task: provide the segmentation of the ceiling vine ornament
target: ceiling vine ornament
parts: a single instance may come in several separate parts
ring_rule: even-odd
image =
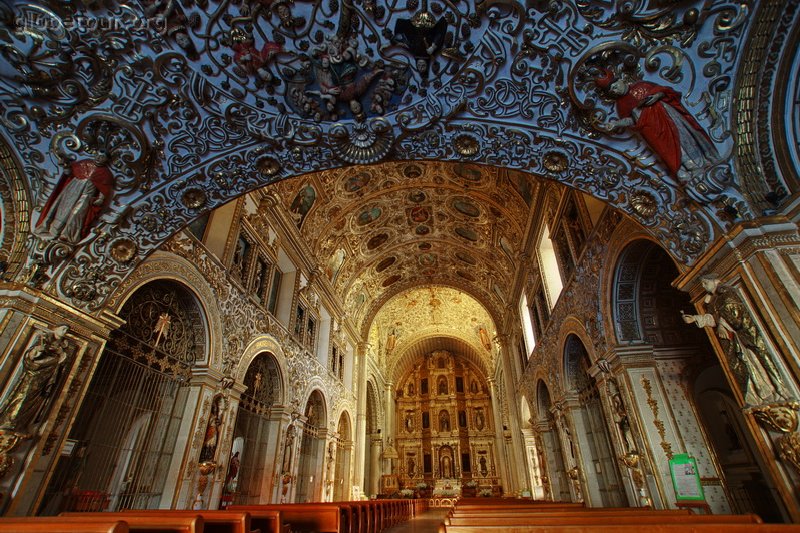
[[[0,121],[16,146],[34,202],[31,224],[35,228],[73,162],[85,162],[102,153],[108,160],[94,164],[112,176],[98,215],[88,218],[79,239],[30,240],[29,264],[18,280],[42,287],[88,311],[98,311],[118,283],[145,257],[189,221],[237,196],[286,177],[352,164],[392,160],[461,160],[518,169],[564,183],[606,201],[642,222],[680,262],[692,263],[732,217],[751,217],[730,168],[730,115],[732,79],[750,20],[751,2],[726,0],[717,2],[679,1],[652,8],[652,2],[532,1],[525,5],[510,1],[409,0],[385,6],[371,0],[352,4],[335,0],[314,3],[277,0],[146,0],[126,3],[41,0],[0,5]],[[721,157],[700,180],[670,178],[661,150],[627,128],[597,128],[606,118],[621,119],[609,99],[598,95],[593,69],[603,67],[629,79],[675,89],[686,112],[697,121]]]

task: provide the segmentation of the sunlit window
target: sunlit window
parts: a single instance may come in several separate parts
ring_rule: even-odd
[[[549,227],[545,225],[538,245],[541,271],[544,284],[547,290],[549,308],[552,309],[560,294],[563,288],[563,282],[559,268],[553,243],[550,237]]]
[[[526,294],[523,291],[519,305],[519,311],[522,321],[522,328],[525,341],[526,353],[529,357],[535,346],[535,337],[532,325],[531,317]]]

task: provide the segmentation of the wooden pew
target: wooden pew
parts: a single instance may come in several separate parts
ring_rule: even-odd
[[[85,521],[106,522],[113,519],[126,522],[131,533],[139,532],[156,533],[203,533],[204,519],[197,513],[186,515],[177,515],[168,510],[162,510],[144,514],[113,512],[69,512],[61,513],[59,517],[79,517]]]
[[[524,526],[496,526],[489,528],[489,533],[555,533],[641,533],[645,531],[649,533],[800,533],[800,525],[737,523],[695,523],[688,522],[676,524],[647,524],[645,528],[640,524],[617,524],[563,525]],[[441,525],[439,533],[487,533],[487,527],[483,526],[474,527],[470,526],[447,526]]]
[[[290,524],[292,533],[307,531],[319,533],[357,533],[357,531],[350,531],[353,510],[350,506],[330,503],[295,503],[291,504],[231,505],[226,510],[235,511],[245,511],[251,514],[253,526],[264,530],[257,521],[260,520],[260,511],[280,511],[282,522]]]
[[[167,513],[183,516],[191,516],[200,515],[204,521],[204,533],[255,533],[251,526],[251,517],[249,513],[245,512],[233,512],[225,510],[124,510],[123,516],[131,514],[141,514],[145,515]]]
[[[756,514],[734,515],[672,515],[672,516],[628,513],[615,515],[596,514],[586,515],[582,514],[550,516],[539,516],[488,518],[451,519],[450,523],[445,523],[448,531],[453,527],[479,527],[489,533],[499,533],[494,531],[500,527],[520,526],[577,525],[610,524],[608,523],[629,525],[638,524],[642,525],[661,524],[687,524],[691,525],[701,523],[732,524],[740,523],[759,524],[764,523]]]
[[[283,520],[281,511],[273,509],[262,509],[254,505],[251,510],[239,512],[246,512],[251,518],[251,527],[255,531],[262,533],[289,533],[290,529],[289,524],[285,524]],[[229,506],[226,510],[220,512],[232,513],[238,511],[231,511]]]
[[[0,519],[0,532],[5,533],[129,533],[129,528],[126,522],[109,518],[104,521],[90,520],[85,520],[80,517],[7,517]]]

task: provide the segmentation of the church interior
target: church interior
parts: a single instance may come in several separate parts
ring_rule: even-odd
[[[11,517],[159,509],[216,510],[234,506],[414,498],[437,508],[476,498],[569,502],[592,508],[690,509],[701,514],[756,514],[766,522],[800,522],[800,201],[800,1],[400,0],[293,0],[30,0],[0,4],[0,515]]]

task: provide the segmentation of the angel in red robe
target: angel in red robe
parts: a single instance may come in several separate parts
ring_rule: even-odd
[[[83,160],[71,162],[45,204],[34,229],[34,233],[41,238],[58,239],[74,245],[88,235],[90,228],[108,204],[113,193],[114,178],[107,165],[109,159],[105,153],[99,153],[94,160]]]
[[[632,127],[639,132],[650,147],[666,165],[671,175],[685,184],[719,161],[720,157],[711,139],[695,119],[681,103],[681,94],[671,88],[644,81],[640,81],[629,84],[623,79],[617,77],[609,70],[605,70],[604,75],[596,79],[596,84],[599,88],[607,90],[608,94],[616,99],[616,108],[621,119],[609,123],[612,128],[625,127]]]

